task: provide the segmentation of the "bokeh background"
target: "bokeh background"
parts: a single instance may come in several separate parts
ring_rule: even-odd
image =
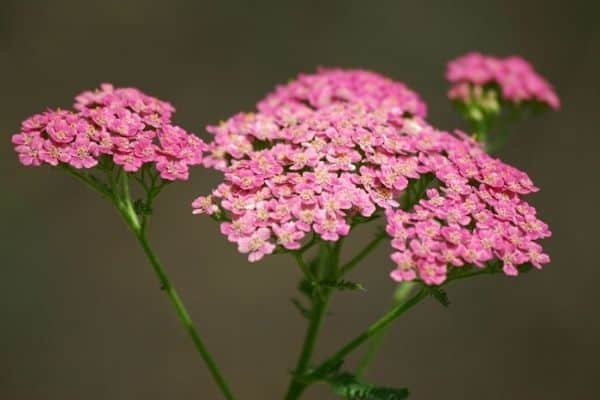
[[[219,395],[160,290],[137,244],[109,205],[69,176],[49,168],[20,168],[9,141],[24,118],[47,107],[68,107],[76,93],[105,81],[138,87],[177,106],[175,121],[205,137],[204,125],[217,122],[240,110],[252,110],[254,103],[277,84],[320,65],[370,68],[405,82],[428,101],[431,122],[447,129],[464,126],[445,97],[444,67],[446,60],[473,49],[503,55],[515,53],[525,56],[557,87],[564,109],[520,124],[500,156],[528,172],[542,190],[530,198],[555,232],[545,244],[554,261],[543,271],[516,278],[484,277],[450,287],[451,308],[446,309],[430,300],[396,323],[368,377],[377,383],[411,387],[414,399],[596,399],[600,349],[598,236],[598,107],[599,101],[600,41],[597,2],[589,0],[553,1],[498,0],[494,1],[242,1],[0,0],[0,210],[0,400],[69,399],[220,399]],[[197,169],[188,183],[172,185],[159,199],[150,235],[206,340],[241,399],[281,399],[304,332],[304,322],[289,303],[300,274],[290,258],[279,256],[251,265],[220,235],[212,220],[190,215],[189,201],[218,182],[218,175]],[[386,309],[394,285],[387,277],[390,267],[385,246],[372,255],[354,275],[369,291],[338,295],[317,349],[322,357],[357,333]],[[306,399],[333,399],[327,387],[315,387],[306,393]],[[355,245],[369,237],[367,229],[354,238]]]

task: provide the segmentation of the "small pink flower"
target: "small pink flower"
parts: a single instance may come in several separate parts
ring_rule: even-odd
[[[163,156],[159,158],[156,164],[156,168],[160,173],[161,178],[163,179],[172,181],[177,180],[187,180],[189,175],[188,167],[185,163],[179,160],[174,160]]]
[[[245,168],[241,168],[233,173],[228,173],[228,179],[236,185],[245,190],[250,190],[260,186],[264,181],[261,176],[257,175],[250,170]]]
[[[320,235],[323,240],[332,241],[337,241],[340,237],[345,236],[349,233],[350,227],[344,220],[330,215],[326,215],[318,219],[313,226],[316,233]]]
[[[122,166],[124,171],[130,172],[134,172],[138,171],[141,167],[143,163],[142,159],[138,158],[134,153],[115,153],[113,156],[113,161],[118,165]]]
[[[255,216],[247,214],[241,218],[233,220],[232,222],[225,222],[221,224],[220,229],[222,234],[226,235],[229,241],[236,242],[243,238],[248,236],[254,231],[255,227]]]
[[[387,187],[391,189],[400,190],[404,190],[408,185],[408,179],[402,174],[398,171],[395,165],[385,164],[387,165],[382,165],[381,170],[378,176],[381,182]]]
[[[12,143],[16,145],[22,145],[29,146],[34,140],[42,138],[39,131],[29,131],[27,132],[22,132],[18,134],[14,134],[11,139]]]
[[[133,147],[133,152],[134,156],[142,162],[141,163],[154,161],[156,156],[156,147],[151,140],[143,139],[136,142]]]
[[[390,277],[394,280],[398,282],[411,281],[417,278],[416,265],[413,259],[411,254],[408,252],[394,252],[391,256],[392,261],[396,264],[396,268],[390,273]]]
[[[441,285],[446,279],[447,268],[445,263],[434,260],[424,259],[418,263],[419,276],[423,281],[425,283],[429,285]]]
[[[75,168],[79,169],[84,168],[91,168],[95,166],[98,162],[93,155],[96,145],[92,142],[86,138],[82,138],[75,141],[72,145],[71,155],[70,159],[69,164]]]
[[[550,263],[550,257],[546,254],[542,252],[541,246],[536,243],[530,243],[527,252],[528,259],[531,264],[535,267],[539,269],[545,264]]]
[[[213,196],[200,196],[195,199],[192,203],[193,210],[193,214],[203,214],[212,215],[216,213],[219,209],[217,205],[213,203]]]
[[[244,237],[238,240],[238,250],[242,253],[249,253],[248,258],[250,262],[254,262],[258,261],[268,254],[272,253],[275,249],[275,245],[269,241],[271,237],[271,231],[266,228],[260,228],[251,235]]]
[[[22,165],[29,166],[37,166],[41,165],[42,161],[40,157],[40,153],[43,148],[43,140],[39,138],[35,138],[28,141],[27,144],[21,144],[16,146],[15,150],[18,154],[19,160]]]
[[[272,229],[277,238],[277,243],[287,249],[292,250],[300,248],[300,242],[304,236],[305,233],[297,229],[295,222],[288,222],[282,225],[273,224]]]
[[[67,146],[61,146],[56,144],[49,140],[46,140],[43,145],[42,149],[38,152],[39,159],[53,166],[57,166],[60,162],[65,163],[69,163],[72,153],[71,147]]]
[[[60,118],[52,118],[48,123],[46,127],[46,131],[49,137],[56,143],[69,143],[73,141],[77,135],[76,123],[77,121],[73,115],[68,114]]]
[[[299,149],[298,151],[290,152],[287,157],[292,161],[292,165],[288,166],[290,170],[300,170],[308,166],[315,166],[319,159],[318,153],[314,149],[309,147],[307,150]]]
[[[375,213],[377,209],[375,205],[371,200],[370,196],[363,190],[358,189],[354,191],[354,195],[352,198],[352,202],[353,206],[357,208],[359,213],[364,217],[371,217]]]

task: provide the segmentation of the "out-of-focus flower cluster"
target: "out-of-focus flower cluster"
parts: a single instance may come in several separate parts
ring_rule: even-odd
[[[435,129],[417,115],[426,108],[413,106],[421,101],[415,93],[408,97],[406,87],[374,74],[354,71],[325,70],[315,75],[300,76],[299,80],[282,87],[259,103],[260,113],[239,114],[218,126],[208,127],[215,139],[208,145],[212,153],[204,158],[205,165],[224,171],[224,181],[210,195],[197,198],[193,203],[194,213],[214,215],[222,219],[221,232],[254,262],[278,249],[297,250],[315,235],[326,241],[336,241],[349,234],[355,222],[384,217],[393,250],[391,257],[397,267],[390,276],[398,282],[419,279],[430,285],[439,285],[446,279],[450,268],[459,268],[467,264],[483,268],[488,261],[501,259],[506,275],[516,275],[520,264],[530,263],[539,268],[550,260],[536,241],[550,235],[548,227],[536,217],[535,209],[521,199],[521,195],[537,190],[526,174],[491,157],[475,142],[462,133],[452,134]],[[424,198],[410,206],[407,201],[407,187],[417,180],[430,182]],[[388,95],[379,98],[369,95],[373,81],[364,77],[372,77],[374,82],[389,82]],[[402,87],[402,95],[394,97],[393,87]],[[402,105],[401,98],[410,98],[410,107]],[[344,78],[330,80],[332,74]],[[362,101],[359,93],[367,93]]]
[[[472,52],[451,61],[447,64],[446,78],[453,84],[447,95],[451,98],[467,102],[474,96],[481,92],[481,88],[489,84],[496,84],[500,90],[500,94],[505,101],[513,103],[530,102],[542,103],[554,109],[560,108],[560,100],[549,83],[535,71],[531,64],[522,58],[517,56],[501,58],[485,55],[476,52]]]
[[[12,139],[22,164],[30,166],[66,164],[78,169],[97,166],[100,157],[106,155],[128,172],[138,171],[144,163],[154,163],[162,178],[166,180],[187,180],[189,166],[200,164],[205,145],[200,139],[180,128],[171,124],[171,116],[174,110],[170,104],[149,96],[133,88],[115,88],[109,84],[103,84],[99,90],[84,92],[76,97],[75,111],[51,110],[31,117],[23,122],[20,133],[13,135]]]
[[[257,108],[260,113],[267,115],[276,115],[283,118],[299,117],[315,110],[323,108],[335,103],[360,103],[370,109],[381,108],[393,108],[395,112],[425,117],[427,110],[426,105],[418,95],[401,82],[397,82],[376,73],[364,70],[353,70],[320,68],[316,74],[300,74],[297,79],[285,85],[278,86],[275,91],[258,103]]]

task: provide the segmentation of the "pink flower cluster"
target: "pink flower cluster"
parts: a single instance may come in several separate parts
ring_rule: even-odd
[[[115,88],[109,84],[103,84],[99,90],[85,92],[76,97],[75,111],[49,111],[35,115],[22,123],[21,132],[12,136],[12,140],[22,165],[38,166],[44,163],[55,166],[62,163],[78,168],[91,168],[97,165],[100,157],[104,155],[111,157],[114,163],[121,166],[127,172],[137,172],[144,163],[154,163],[162,178],[166,180],[187,180],[189,166],[201,164],[205,144],[198,138],[179,127],[172,125],[170,119],[174,109],[170,104],[149,96],[133,88]]]
[[[276,140],[301,141],[309,136],[302,129],[294,128],[294,124],[318,110],[337,104],[360,104],[369,110],[388,108],[394,116],[414,116],[425,117],[427,109],[425,104],[417,93],[411,90],[403,83],[394,81],[379,74],[364,70],[320,68],[316,74],[302,74],[296,79],[285,85],[280,85],[257,104],[258,113],[240,113],[218,126],[207,126],[208,132],[214,135],[213,141],[208,144],[208,153],[204,160],[204,166],[224,170],[232,160],[245,158],[253,152],[257,143]],[[284,137],[280,137],[279,125],[289,125]]]
[[[506,274],[516,274],[518,265],[529,262],[538,267],[549,261],[536,241],[550,234],[547,226],[536,217],[535,210],[519,197],[535,190],[527,175],[487,155],[481,147],[461,133],[453,134],[436,130],[418,117],[407,117],[401,105],[379,107],[359,101],[334,101],[291,118],[275,108],[267,114],[239,114],[218,126],[209,128],[215,139],[209,146],[212,152],[203,162],[224,172],[225,180],[210,195],[197,198],[193,203],[194,213],[216,215],[222,218],[221,232],[254,262],[279,248],[291,250],[299,249],[313,234],[327,241],[336,241],[349,234],[353,224],[362,218],[385,217],[393,250],[392,259],[397,267],[390,276],[397,281],[420,279],[429,285],[439,285],[446,279],[449,265],[455,267],[471,264],[482,267],[488,261],[497,258],[502,259]],[[425,198],[411,208],[402,208],[409,183],[425,175],[435,178]]]
[[[333,69],[321,68],[314,74],[302,74],[295,80],[285,85],[278,86],[275,91],[258,103],[257,107],[260,112],[266,115],[297,116],[337,103],[360,103],[370,108],[396,108],[399,113],[404,112],[415,116],[426,117],[427,107],[418,94],[408,88],[405,84],[394,81],[374,72],[363,70]]]
[[[446,77],[453,85],[448,94],[451,99],[459,99],[468,101],[472,87],[481,87],[487,84],[497,84],[500,88],[502,97],[507,101],[518,103],[525,101],[533,101],[545,104],[554,109],[558,109],[560,105],[559,98],[549,83],[535,71],[531,64],[519,57],[515,56],[504,58],[499,58],[472,52],[453,60],[448,63]]]
[[[549,262],[549,258],[536,241],[550,236],[548,226],[536,217],[536,209],[522,200],[520,196],[537,190],[526,174],[489,156],[477,145],[462,137],[439,132],[436,137],[430,135],[430,141],[442,146],[442,153],[421,152],[417,156],[420,162],[420,171],[432,173],[438,183],[426,191],[426,197],[409,209],[386,209],[387,226],[386,230],[392,239],[391,244],[394,250],[392,257],[397,266],[390,276],[397,281],[420,279],[426,283],[438,285],[444,282],[448,273],[448,266],[461,267],[467,264],[483,268],[487,262],[497,259],[502,260],[504,272],[508,275],[518,275],[517,266],[528,263],[538,268]]]

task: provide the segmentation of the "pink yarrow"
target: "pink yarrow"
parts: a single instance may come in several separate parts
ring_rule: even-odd
[[[258,103],[257,108],[262,114],[285,116],[301,116],[314,110],[338,103],[360,103],[369,108],[394,108],[400,113],[406,112],[411,115],[426,117],[427,107],[418,94],[401,82],[397,82],[377,73],[365,70],[355,69],[321,68],[314,74],[302,74],[288,84],[279,86],[271,93]]]
[[[468,100],[472,88],[482,87],[488,84],[497,84],[500,88],[502,97],[507,101],[517,103],[525,101],[533,101],[545,104],[554,109],[558,109],[560,105],[560,100],[550,84],[536,72],[530,63],[518,56],[512,56],[504,58],[495,57],[475,52],[472,52],[450,61],[447,66],[446,78],[453,85],[447,95],[452,99]]]
[[[389,108],[374,108],[358,103],[330,103],[293,121],[284,115],[239,114],[211,130],[216,139],[208,145],[214,153],[205,159],[208,165],[224,171],[225,180],[210,196],[210,205],[203,196],[194,203],[195,213],[214,213],[217,206],[226,220],[221,230],[254,262],[279,248],[295,250],[315,235],[326,241],[336,241],[349,234],[353,225],[361,219],[380,216],[388,222],[386,228],[393,250],[391,257],[397,267],[391,274],[393,280],[402,281],[419,279],[430,285],[441,285],[452,270],[468,264],[483,268],[491,260],[501,260],[506,274],[515,275],[520,265],[528,262],[539,268],[550,260],[537,241],[550,235],[547,225],[537,218],[534,208],[522,200],[521,196],[537,190],[526,174],[489,156],[479,145],[460,132],[453,134],[437,130],[418,117],[406,117]],[[407,207],[407,187],[417,179],[426,179],[431,183],[426,195],[412,207]]]
[[[62,163],[78,169],[92,168],[97,165],[100,157],[104,155],[110,157],[114,163],[121,166],[126,172],[136,172],[146,163],[154,163],[163,180],[187,180],[189,166],[201,164],[206,145],[197,137],[172,124],[170,119],[174,109],[170,104],[149,96],[133,88],[115,88],[109,84],[103,84],[100,89],[83,93],[77,96],[74,107],[77,111],[52,110],[33,116],[22,123],[21,132],[14,135],[12,140],[22,165],[38,166],[44,164],[56,165]]]

